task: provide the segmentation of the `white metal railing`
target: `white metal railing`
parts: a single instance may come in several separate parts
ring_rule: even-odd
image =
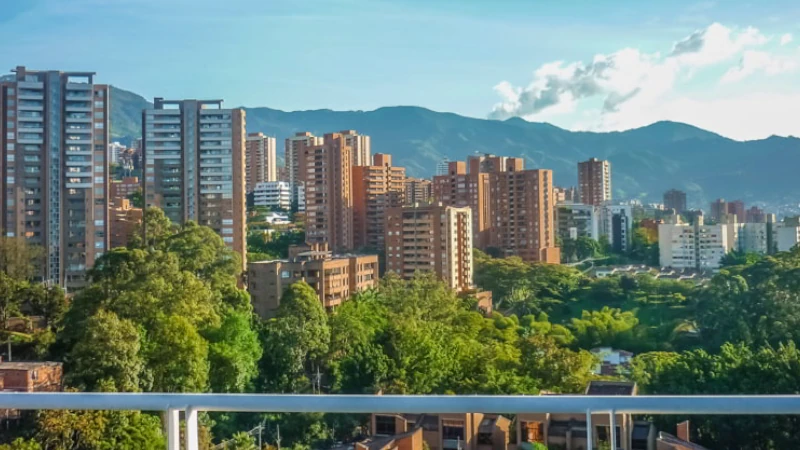
[[[254,412],[390,413],[454,413],[493,412],[513,414],[536,413],[586,413],[587,429],[591,429],[592,414],[609,414],[611,430],[616,429],[616,414],[675,414],[762,415],[766,414],[787,415],[800,414],[800,395],[760,396],[587,396],[583,395],[551,396],[424,396],[234,394],[98,393],[0,393],[0,408],[36,410],[57,409],[90,410],[136,410],[165,412],[167,419],[167,450],[180,450],[179,413],[184,410],[186,427],[185,449],[198,450],[197,413],[203,411]],[[616,433],[610,434],[611,448],[617,448]],[[592,439],[587,439],[587,449],[592,450]]]

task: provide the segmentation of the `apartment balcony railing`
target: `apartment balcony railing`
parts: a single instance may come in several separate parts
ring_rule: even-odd
[[[166,417],[167,450],[180,450],[180,412],[184,411],[185,423],[184,449],[198,450],[198,413],[203,411],[224,412],[262,412],[285,413],[293,412],[352,413],[424,413],[441,414],[448,413],[501,412],[511,414],[549,413],[586,414],[587,429],[591,429],[593,415],[608,414],[610,428],[615,429],[618,414],[678,415],[800,415],[800,395],[764,396],[589,396],[585,395],[551,396],[423,396],[234,394],[90,393],[18,393],[2,392],[0,396],[0,409],[38,410],[59,409],[84,410],[134,410],[163,412]],[[618,448],[615,433],[610,433],[611,449]],[[592,450],[592,440],[587,440],[587,450]]]

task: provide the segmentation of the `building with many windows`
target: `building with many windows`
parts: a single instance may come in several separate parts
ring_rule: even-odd
[[[660,224],[658,229],[659,241],[660,265],[664,267],[679,269],[714,270],[719,269],[721,258],[736,247],[735,224],[705,225],[700,215],[693,224],[673,223]]]
[[[316,145],[302,145],[299,154],[299,182],[305,187],[306,243],[326,243],[336,252],[354,249],[353,234],[353,215],[352,148],[346,144],[346,138],[340,133],[325,134],[322,144]]]
[[[284,158],[284,170],[286,173],[287,180],[290,184],[292,188],[293,201],[300,203],[299,195],[302,188],[299,166],[300,160],[305,148],[323,144],[323,137],[314,136],[311,132],[298,132],[293,136],[285,139]]]
[[[248,287],[255,312],[263,318],[273,317],[280,304],[280,299],[285,289],[290,285],[299,281],[305,281],[316,291],[324,307],[330,311],[334,309],[356,292],[376,286],[378,279],[378,255],[332,255],[326,243],[303,246],[292,246],[289,250],[289,258],[285,260],[263,261],[248,264]]]
[[[258,183],[277,181],[276,140],[276,138],[259,133],[248,133],[246,140],[245,168],[246,174],[246,193],[252,193]]]
[[[577,204],[567,204],[558,205],[556,209],[556,220],[558,235],[562,240],[570,239],[575,240],[581,237],[587,237],[595,240],[599,240],[599,221],[597,208],[591,205]]]
[[[410,205],[416,203],[430,203],[433,199],[433,185],[431,180],[411,177],[407,177],[404,182],[405,186],[405,203]]]
[[[339,132],[343,137],[346,145],[351,148],[351,162],[352,166],[369,166],[373,160],[371,150],[371,138],[367,135],[360,134],[355,130],[343,130]]]
[[[402,206],[404,202],[405,190],[405,168],[392,165],[391,155],[378,153],[374,155],[373,165],[353,166],[353,207],[354,215],[353,219],[354,235],[353,240],[355,248],[367,247],[378,250],[383,250],[384,246],[385,222],[387,208]]]
[[[241,109],[224,109],[221,100],[167,100],[155,98],[154,107],[143,112],[144,199],[146,207],[160,207],[174,224],[182,224],[191,220],[215,230],[229,247],[240,254],[244,263],[246,256],[245,233],[245,111]]]
[[[612,199],[611,180],[611,166],[609,161],[590,158],[589,160],[578,163],[578,185],[579,195],[581,203],[599,206]]]
[[[407,279],[413,277],[416,272],[433,272],[453,289],[462,292],[473,289],[472,221],[470,208],[445,207],[440,203],[389,208],[386,212],[386,231],[385,242],[386,270],[394,272]]]
[[[680,214],[687,210],[687,197],[685,192],[675,189],[670,189],[664,193],[663,198],[664,209],[672,209],[675,213]]]
[[[0,192],[3,196],[0,206],[0,228],[6,237],[25,237],[29,243],[44,248],[46,257],[36,278],[59,285],[71,292],[85,286],[85,273],[108,248],[108,164],[110,93],[108,85],[94,84],[94,72],[33,71],[19,65],[14,71],[13,80],[0,82]]]
[[[262,182],[255,185],[253,193],[253,206],[260,207],[276,208],[288,211],[291,207],[291,188],[289,182],[279,181],[271,181],[269,182]]]

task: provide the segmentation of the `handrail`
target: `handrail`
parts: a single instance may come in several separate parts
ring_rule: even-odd
[[[199,411],[366,413],[380,412],[435,413],[493,412],[514,414],[525,413],[565,413],[591,411],[595,413],[607,413],[613,410],[618,414],[719,414],[724,415],[747,414],[800,414],[800,395],[758,396],[598,396],[576,395],[514,396],[436,396],[368,395],[238,394],[116,393],[7,393],[0,393],[0,408],[25,409],[126,410],[163,411],[174,409],[193,409]]]

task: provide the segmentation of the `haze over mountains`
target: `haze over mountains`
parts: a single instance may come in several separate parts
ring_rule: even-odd
[[[492,153],[525,158],[527,168],[553,168],[556,186],[576,185],[576,162],[593,157],[611,160],[613,196],[617,199],[639,198],[645,201],[660,201],[664,191],[674,187],[687,191],[690,206],[708,208],[708,202],[718,197],[743,200],[747,203],[762,202],[775,209],[784,204],[796,205],[800,199],[800,184],[796,180],[800,159],[800,138],[774,137],[741,143],[683,123],[659,122],[642,128],[619,132],[601,133],[568,131],[549,124],[529,122],[518,118],[501,121],[472,118],[410,106],[397,106],[368,111],[343,111],[321,110],[286,112],[265,107],[247,108],[247,131],[269,134],[278,138],[278,158],[282,159],[283,139],[302,130],[317,134],[353,128],[372,137],[372,151],[392,154],[396,165],[405,166],[409,175],[427,177],[434,174],[436,163],[443,159],[462,160],[473,153]],[[126,142],[140,135],[141,110],[151,103],[134,93],[113,87],[111,116],[114,138]]]

